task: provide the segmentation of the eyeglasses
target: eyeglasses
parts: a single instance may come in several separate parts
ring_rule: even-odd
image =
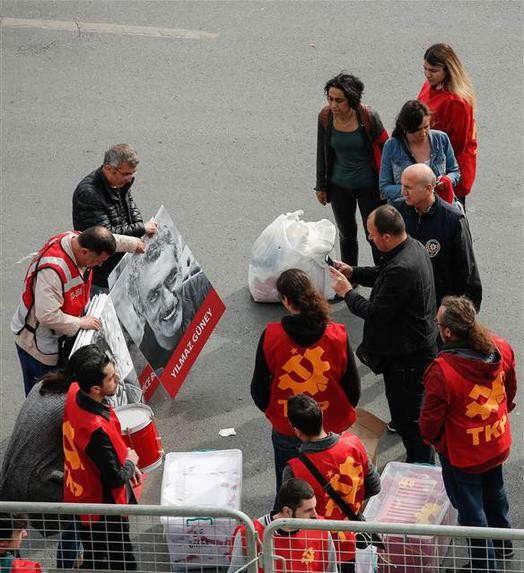
[[[127,172],[121,171],[118,167],[114,167],[115,170],[125,177],[134,177],[136,174],[136,170],[132,172]]]
[[[439,322],[437,318],[435,318],[434,321],[435,324],[440,327],[446,327],[446,326],[443,322]]]

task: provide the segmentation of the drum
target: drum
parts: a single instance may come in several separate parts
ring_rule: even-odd
[[[153,420],[154,416],[152,409],[143,404],[129,404],[115,409],[115,413],[120,423],[123,438],[125,443],[131,448],[135,450],[139,457],[138,466],[141,471],[145,473],[149,472],[161,465],[163,459],[164,451],[162,447],[161,440]]]

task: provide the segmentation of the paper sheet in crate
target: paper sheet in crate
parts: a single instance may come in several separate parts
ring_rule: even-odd
[[[370,499],[364,511],[364,515],[367,521],[421,524],[450,525],[456,522],[456,514],[447,496],[442,478],[441,467],[391,462],[386,465],[381,478],[382,489],[379,494]],[[393,535],[387,535],[383,537],[386,542],[388,561],[392,564],[389,570],[387,566],[382,570],[398,573],[412,573],[426,571],[428,567],[436,568],[445,555],[450,538],[439,538],[432,536],[420,536],[410,535],[405,538]]]
[[[166,454],[161,492],[161,505],[186,506],[215,506],[239,509],[241,500],[242,466],[242,452],[236,449],[189,452],[178,452]],[[229,546],[233,531],[237,524],[234,520],[218,518],[199,518],[189,516],[185,517],[162,517],[173,570],[205,566],[227,566]]]

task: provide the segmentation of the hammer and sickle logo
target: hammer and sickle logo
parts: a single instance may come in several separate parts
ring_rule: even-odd
[[[313,396],[326,389],[329,379],[323,374],[331,369],[328,361],[322,361],[322,357],[324,350],[319,346],[312,349],[308,348],[302,356],[300,353],[294,353],[284,365],[283,370],[287,373],[279,376],[278,388],[284,389],[291,389],[295,395],[301,393],[307,393]],[[291,372],[300,379],[296,381],[291,375]]]
[[[362,487],[364,479],[362,466],[358,463],[355,463],[354,457],[348,456],[344,462],[339,467],[339,473],[336,473],[329,481],[334,490],[337,491],[348,505],[356,505],[355,501],[358,491]],[[324,517],[329,518],[332,514],[334,509],[339,506],[329,497]],[[361,508],[359,503],[356,512]]]
[[[301,563],[303,563],[308,564],[313,562],[315,558],[315,551],[313,547],[310,547],[305,550],[304,551],[301,559]]]
[[[492,412],[497,412],[499,408],[500,403],[502,403],[505,397],[505,391],[503,383],[504,379],[504,373],[502,370],[492,383],[491,389],[488,386],[475,384],[469,395],[474,401],[468,404],[466,410],[466,416],[472,418],[478,415],[482,420],[486,420],[490,416]],[[485,398],[482,402],[478,402],[479,398]]]
[[[83,486],[74,481],[71,474],[71,470],[85,470],[77,450],[74,444],[74,438],[75,432],[73,427],[69,421],[66,421],[63,425],[63,440],[65,463],[65,483],[75,497],[79,497],[83,492]]]

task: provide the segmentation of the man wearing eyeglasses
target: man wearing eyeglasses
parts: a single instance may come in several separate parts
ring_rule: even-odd
[[[104,156],[103,165],[88,175],[77,185],[73,197],[73,221],[74,229],[81,231],[93,225],[101,225],[120,235],[135,237],[141,237],[146,234],[153,235],[157,229],[156,221],[152,220],[144,223],[143,218],[134,201],[131,192],[139,160],[135,149],[128,144],[117,144],[108,149]],[[93,285],[92,294],[99,292],[108,292],[108,276],[121,258],[122,254],[116,254],[93,272]]]

